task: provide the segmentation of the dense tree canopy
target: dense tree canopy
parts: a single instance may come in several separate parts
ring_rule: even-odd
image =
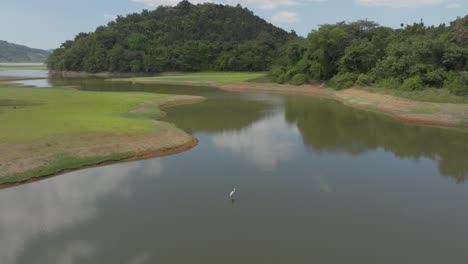
[[[449,25],[443,24],[437,27],[432,26],[426,27],[423,22],[396,29],[390,29],[369,21],[359,21],[351,23],[339,23],[331,25],[323,25],[317,30],[312,31],[306,39],[300,38],[293,39],[284,46],[276,63],[271,72],[274,82],[300,84],[312,80],[325,80],[332,86],[339,89],[359,85],[363,86],[372,85],[395,89],[418,90],[428,87],[446,87],[456,94],[468,94],[468,16],[455,20]]]
[[[115,22],[111,22],[106,26],[98,27],[94,33],[79,33],[73,41],[68,41],[62,44],[61,48],[57,49],[48,60],[48,67],[53,70],[62,71],[77,71],[98,72],[102,71],[121,72],[197,71],[204,70],[257,71],[267,70],[271,65],[278,47],[286,43],[292,35],[256,16],[249,10],[239,5],[235,7],[212,4],[205,4],[193,5],[187,1],[183,1],[174,7],[159,7],[153,11],[144,10],[141,14],[134,13],[125,17],[119,16]]]
[[[456,94],[468,94],[468,16],[440,26],[425,26],[423,22],[403,26],[399,29],[391,29],[366,20],[349,23],[342,22],[324,25],[310,33],[307,38],[297,37],[294,32],[289,33],[268,23],[240,5],[235,7],[213,4],[202,4],[194,5],[184,0],[174,7],[159,7],[155,10],[121,16],[106,26],[98,27],[94,33],[79,33],[73,41],[67,41],[49,57],[48,64],[49,69],[60,71],[115,72],[150,72],[220,70],[227,71],[261,71],[270,69],[273,81],[283,83],[302,84],[312,80],[327,81],[331,86],[340,89],[357,85],[364,86],[371,85],[394,89],[419,90],[429,87],[446,88]]]

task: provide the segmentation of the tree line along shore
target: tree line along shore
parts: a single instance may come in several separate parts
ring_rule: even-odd
[[[299,85],[319,80],[336,89],[343,89],[355,86],[376,87],[399,91],[419,91],[427,89],[444,89],[455,95],[468,95],[468,16],[458,18],[454,21],[436,26],[426,26],[423,21],[395,29],[383,26],[371,21],[342,22],[322,25],[305,37],[298,36],[294,31],[288,32],[271,24],[240,5],[234,7],[216,4],[200,4],[194,5],[187,1],[183,1],[174,7],[161,6],[154,10],[122,16],[104,26],[98,27],[95,32],[77,34],[74,40],[67,41],[48,58],[48,68],[55,71],[156,73],[167,72],[226,71],[269,71],[268,81]]]

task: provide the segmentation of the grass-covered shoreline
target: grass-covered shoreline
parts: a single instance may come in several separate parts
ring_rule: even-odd
[[[290,85],[273,83],[266,72],[197,72],[195,73],[175,73],[167,75],[148,77],[116,78],[108,79],[111,81],[117,81],[141,83],[181,84],[182,85],[207,85],[217,87],[222,87],[225,85],[243,83],[257,83],[266,86],[284,87],[289,90],[292,87],[301,87],[301,85]],[[446,89],[438,89],[434,88],[415,91],[408,91],[397,89],[393,89],[359,86],[361,87],[353,87],[374,93],[379,93],[416,101],[439,103],[468,103],[468,96],[455,95],[451,93]],[[322,85],[323,83],[317,82],[316,85]]]
[[[209,72],[203,73],[180,73],[176,75],[166,76],[111,79],[113,81],[123,81],[141,83],[160,83],[171,84],[204,85],[210,84],[218,88],[231,91],[259,91],[290,94],[300,94],[324,97],[337,100],[349,106],[383,113],[391,116],[400,121],[432,126],[468,129],[468,104],[465,97],[451,94],[446,90],[437,90],[431,89],[420,91],[406,91],[366,87],[362,88],[358,87],[341,90],[335,90],[326,86],[324,82],[320,83],[300,85],[280,84],[268,82],[266,73],[247,74],[243,73]]]
[[[51,175],[65,171],[108,161],[119,161],[130,158],[156,156],[178,149],[182,150],[193,146],[195,141],[193,137],[171,124],[154,120],[165,115],[159,108],[180,104],[200,102],[205,98],[194,96],[175,96],[144,93],[111,93],[92,92],[61,88],[36,88],[0,86],[0,184],[27,181],[32,178]]]
[[[455,95],[446,89],[434,88],[430,88],[422,90],[414,91],[408,91],[396,89],[391,89],[371,87],[359,87],[359,88],[367,91],[385,94],[391,95],[396,97],[403,98],[415,101],[429,102],[438,103],[458,103],[456,104],[468,103],[468,95],[463,96],[461,95]]]
[[[133,118],[124,118],[123,114],[137,107],[143,102],[159,98],[164,98],[164,95],[160,95],[140,93],[134,93],[130,95],[118,93],[105,93],[81,91],[73,89],[49,88],[33,89],[35,88],[3,87],[0,90],[0,123],[7,124],[0,132],[0,144],[23,142],[51,136],[73,133],[78,133],[84,130],[96,132],[129,133],[146,133],[153,129],[152,125],[144,120]],[[153,113],[156,119],[161,113],[156,107]]]
[[[235,83],[239,83],[248,81],[260,78],[267,74],[264,72],[194,72],[192,73],[176,73],[168,75],[167,74],[159,76],[149,77],[118,78],[110,79],[112,81],[126,81],[144,83],[167,83],[174,84],[197,85],[201,85],[218,86],[226,84]]]

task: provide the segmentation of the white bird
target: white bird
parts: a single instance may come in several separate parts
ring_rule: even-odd
[[[236,193],[236,188],[234,188],[230,193],[229,195],[231,199],[234,199],[235,191]]]

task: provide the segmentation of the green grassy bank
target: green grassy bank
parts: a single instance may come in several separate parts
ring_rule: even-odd
[[[174,105],[201,101],[203,97],[161,95],[149,93],[93,92],[62,88],[31,88],[0,85],[0,185],[25,181],[35,177],[51,175],[99,163],[116,161],[137,156],[144,157],[163,154],[178,149],[182,150],[193,145],[194,139],[189,135],[171,124],[153,120],[165,115],[158,107],[164,104]]]
[[[114,79],[112,80],[123,81],[148,82],[158,82],[165,83],[165,82],[201,84],[225,84],[245,82],[251,80],[259,78],[266,74],[262,72],[197,72],[195,73],[184,73],[172,75],[159,76],[153,77],[142,77],[132,78]]]
[[[155,126],[144,117],[132,118],[127,114],[130,110],[137,108],[142,102],[164,97],[164,95],[137,93],[110,93],[90,92],[70,89],[50,88],[34,88],[3,86],[0,90],[0,123],[2,127],[0,131],[0,144],[23,142],[57,135],[84,132],[141,133],[150,131]],[[155,107],[151,117],[157,117],[161,112]]]

